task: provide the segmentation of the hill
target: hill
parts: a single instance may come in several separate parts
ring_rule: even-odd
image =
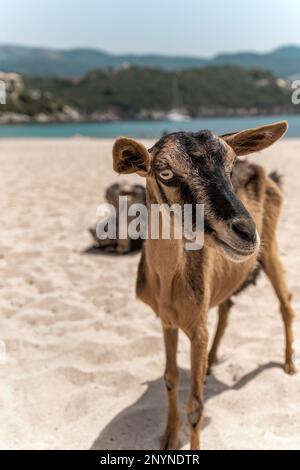
[[[288,83],[281,79],[277,79],[269,72],[258,70],[248,70],[234,66],[220,66],[186,70],[179,72],[156,69],[132,67],[126,69],[93,71],[80,78],[57,78],[23,77],[23,86],[19,93],[10,93],[7,104],[1,106],[1,112],[22,114],[41,121],[56,120],[90,120],[131,119],[165,119],[170,111],[175,108],[192,117],[205,116],[219,116],[292,113],[298,112],[298,108],[291,104],[291,91]]]
[[[300,46],[286,46],[264,54],[254,53],[238,53],[218,55],[211,59],[183,56],[176,56],[151,54],[141,55],[125,54],[121,55],[113,54],[99,50],[86,48],[66,50],[24,47],[12,45],[0,45],[0,70],[4,72],[16,72],[24,75],[68,77],[75,76],[81,76],[94,69],[120,68],[129,65],[141,67],[151,67],[177,71],[195,68],[201,68],[211,65],[234,65],[246,68],[262,68],[270,71],[278,77],[300,76]]]

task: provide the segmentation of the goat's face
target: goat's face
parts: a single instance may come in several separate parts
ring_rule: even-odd
[[[268,147],[284,134],[288,123],[284,122],[260,128],[219,137],[209,131],[202,131],[195,133],[180,132],[168,135],[159,140],[149,151],[143,145],[129,139],[121,138],[116,141],[114,148],[114,169],[120,173],[130,173],[135,172],[147,177],[147,184],[157,203],[170,205],[177,204],[192,204],[194,208],[198,204],[204,204],[204,220],[205,242],[219,250],[229,259],[237,262],[244,261],[257,252],[260,242],[254,221],[234,191],[231,181],[231,175],[237,156],[245,155]]]
[[[209,131],[202,131],[197,133],[177,133],[163,138],[149,151],[153,157],[152,166],[151,185],[160,203],[175,204],[191,204],[195,208],[197,204],[204,204],[204,218],[205,242],[219,249],[229,258],[238,261],[253,255],[258,248],[259,238],[254,221],[235,193],[231,181],[231,175],[236,158],[235,152],[227,143]]]

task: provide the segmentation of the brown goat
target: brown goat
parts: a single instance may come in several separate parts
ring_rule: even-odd
[[[179,132],[165,136],[149,150],[133,139],[119,138],[113,148],[114,170],[119,173],[136,173],[147,178],[147,204],[204,204],[204,248],[197,251],[185,251],[184,240],[147,239],[138,270],[137,287],[137,296],[154,310],[162,322],[166,354],[165,380],[168,398],[168,415],[166,431],[162,443],[164,449],[178,449],[180,421],[177,398],[179,378],[176,360],[178,329],[183,330],[191,341],[191,381],[187,409],[187,416],[190,428],[191,449],[198,449],[200,445],[200,430],[203,413],[203,389],[209,358],[209,367],[216,361],[217,350],[225,329],[229,312],[232,305],[231,297],[253,282],[262,268],[270,280],[279,299],[286,337],[285,372],[294,374],[292,321],[294,313],[291,304],[291,296],[285,281],[283,268],[279,259],[275,233],[282,202],[282,193],[276,181],[276,174],[269,176],[261,166],[239,160],[236,158],[267,148],[283,136],[287,129],[286,121],[219,137],[209,131],[190,133]],[[208,337],[207,318],[209,309],[219,305],[219,322],[211,351],[208,356]]]
[[[119,202],[119,197],[126,197],[127,199],[128,209],[135,204],[146,204],[146,194],[145,187],[137,184],[131,184],[124,182],[113,184],[107,188],[105,195],[107,202],[116,210],[116,231],[118,234],[119,224],[119,217],[120,213]],[[95,244],[91,249],[94,253],[96,249],[112,253],[117,253],[122,255],[137,251],[141,249],[143,244],[143,239],[141,238],[133,240],[128,237],[124,239],[116,238],[113,239],[107,238],[103,240],[98,238],[97,230],[97,226],[89,229],[90,234]],[[128,226],[133,218],[127,215],[127,224]],[[108,215],[106,219],[108,224],[111,215]]]

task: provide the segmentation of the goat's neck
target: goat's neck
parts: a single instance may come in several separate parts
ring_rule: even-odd
[[[172,239],[168,240],[161,239],[155,240],[149,236],[146,245],[146,258],[149,270],[156,274],[159,280],[161,298],[163,298],[166,305],[171,305],[174,310],[174,296],[178,295],[188,300],[194,300],[199,305],[203,305],[208,307],[210,294],[209,283],[204,283],[204,269],[210,278],[213,272],[212,265],[213,260],[206,248],[196,251],[186,251],[185,246],[186,240],[182,239],[176,240]],[[149,229],[151,229],[151,204],[158,204],[157,200],[152,192],[147,189],[147,203],[149,218]]]

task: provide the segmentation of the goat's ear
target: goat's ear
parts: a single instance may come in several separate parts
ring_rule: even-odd
[[[124,174],[137,173],[141,176],[147,176],[150,170],[150,155],[148,151],[144,145],[132,139],[127,138],[123,137],[119,137],[116,141],[113,147],[113,167],[116,172],[120,174]]]
[[[247,130],[236,133],[224,135],[220,137],[227,142],[227,144],[231,146],[235,152],[237,156],[242,156],[246,155],[265,149],[273,144],[285,134],[288,128],[288,121],[281,121],[273,124]]]

